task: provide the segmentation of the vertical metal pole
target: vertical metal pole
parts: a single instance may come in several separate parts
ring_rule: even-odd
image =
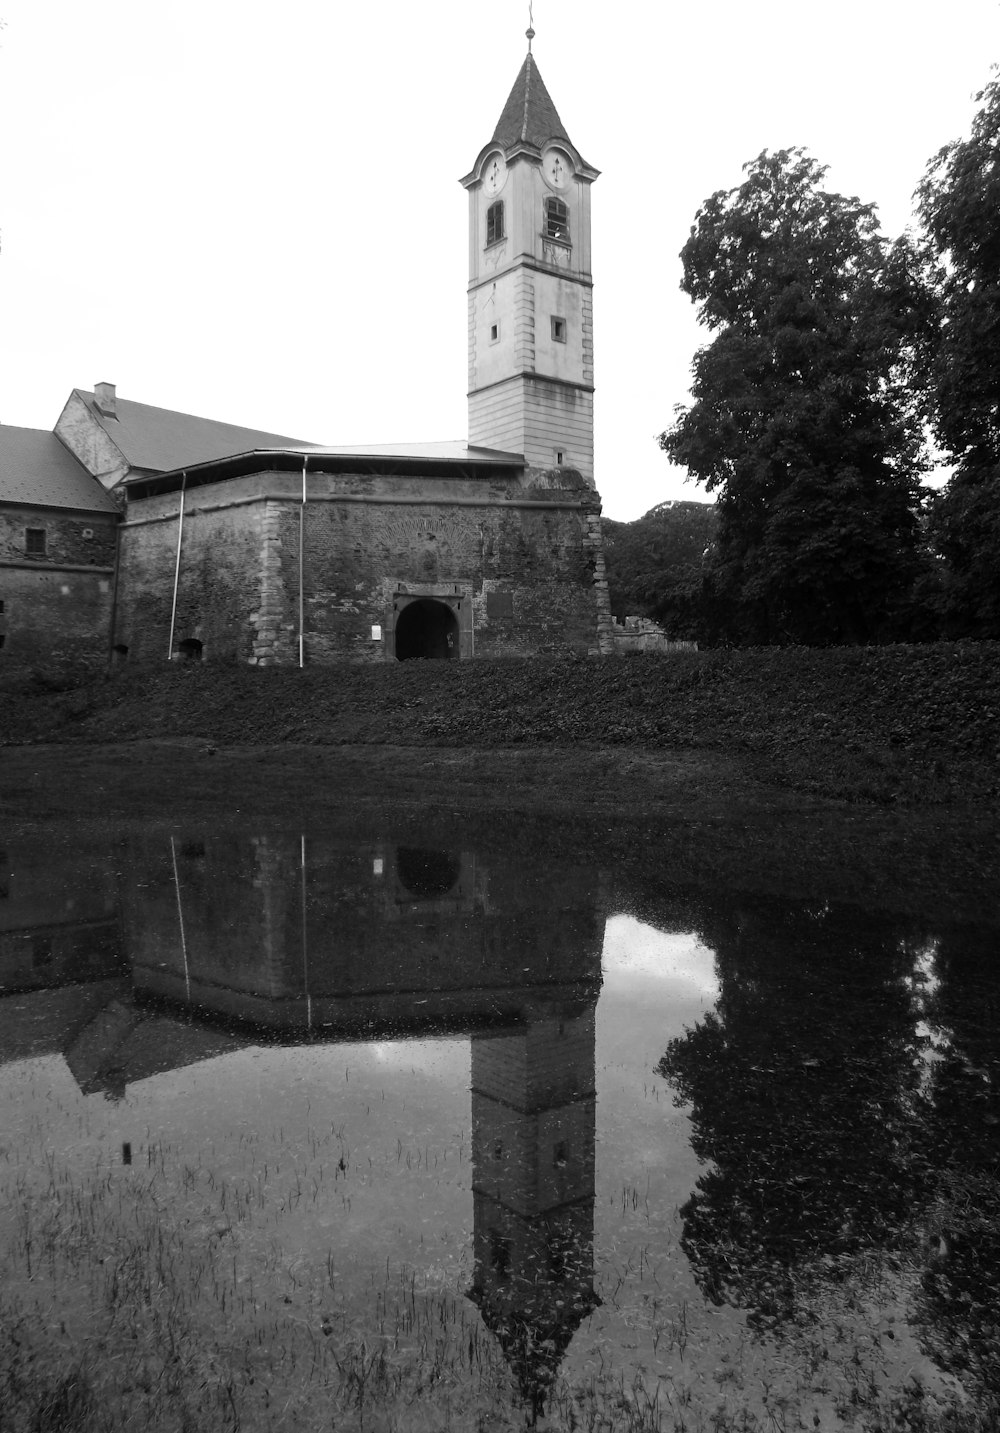
[[[189,968],[178,868],[174,836],[170,837],[176,900],[182,951],[187,1002],[190,1003],[191,996]]]
[[[168,646],[168,661],[172,659],[178,591],[182,541],[185,507],[186,472],[182,474],[182,482],[178,518],[178,533],[170,626]]]
[[[307,457],[304,457],[302,471],[302,492],[300,510],[299,539],[299,668],[304,667],[304,548],[305,526]]]
[[[311,997],[309,989],[307,925],[306,850],[306,839],[304,833],[301,837],[301,853],[300,857],[301,873],[301,908],[303,976],[306,999],[307,1021],[307,1029],[311,1031]]]

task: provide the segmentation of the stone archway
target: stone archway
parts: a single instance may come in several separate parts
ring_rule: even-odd
[[[409,603],[399,612],[395,622],[395,653],[397,660],[421,659],[450,659],[459,657],[459,624],[455,612],[444,602],[431,598],[420,598]]]
[[[440,898],[449,894],[459,881],[461,874],[461,858],[456,854],[439,850],[399,846],[397,850],[396,867],[400,883],[411,896],[424,899]]]

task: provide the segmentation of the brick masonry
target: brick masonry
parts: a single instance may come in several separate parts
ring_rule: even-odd
[[[103,514],[68,514],[57,510],[8,507],[0,512],[0,671],[36,667],[101,664],[107,660],[113,599],[116,546],[115,517]],[[27,530],[44,532],[44,553],[28,554]]]

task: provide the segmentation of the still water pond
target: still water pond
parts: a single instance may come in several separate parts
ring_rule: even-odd
[[[457,839],[448,850],[377,839],[178,831],[120,835],[86,851],[50,836],[11,843],[0,862],[0,1425],[6,1430],[229,1429],[814,1429],[915,1427],[936,1408],[984,1429],[1000,1377],[997,1288],[1000,1277],[1000,984],[995,926],[719,890],[672,890],[602,866]]]

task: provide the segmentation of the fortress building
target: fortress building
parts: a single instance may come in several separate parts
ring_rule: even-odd
[[[589,192],[598,172],[581,157],[559,116],[531,54],[530,48],[494,132],[462,182],[469,194],[469,441],[410,446],[328,447],[182,414],[119,397],[112,383],[72,392],[52,434],[0,426],[0,668],[65,659],[151,661],[185,658],[267,665],[610,651],[613,647],[593,455],[593,336]]]

